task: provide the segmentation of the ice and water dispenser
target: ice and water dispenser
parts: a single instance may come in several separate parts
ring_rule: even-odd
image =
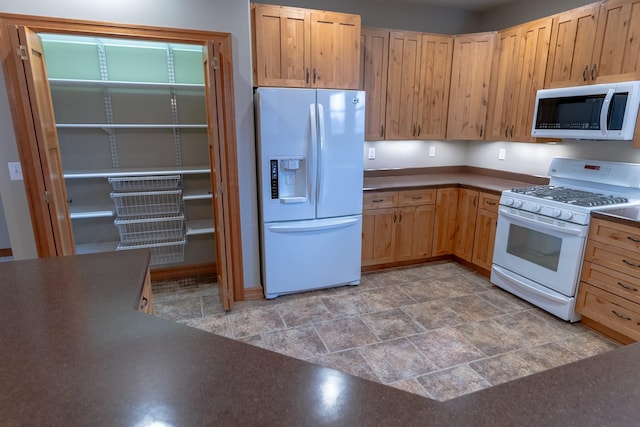
[[[307,193],[308,189],[307,180],[307,161],[302,157],[290,157],[286,158],[270,159],[271,199],[279,199],[281,203],[301,203],[306,202],[308,197]]]

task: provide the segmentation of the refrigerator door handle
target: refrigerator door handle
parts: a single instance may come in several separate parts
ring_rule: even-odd
[[[268,231],[276,233],[297,233],[317,231],[326,231],[326,230],[342,228],[352,226],[360,221],[360,217],[354,217],[350,218],[341,218],[325,220],[306,221],[302,223],[282,224],[275,224],[268,227]]]
[[[324,109],[322,104],[318,103],[317,105],[318,109],[318,113],[319,143],[318,158],[317,189],[317,200],[320,201],[324,199],[323,194],[324,186],[322,186],[322,181],[324,173],[324,161],[325,139],[325,126]]]
[[[310,126],[311,132],[310,145],[308,152],[308,165],[307,169],[308,179],[308,184],[307,191],[312,204],[316,202],[313,196],[312,189],[315,190],[316,184],[316,173],[314,165],[314,158],[317,154],[318,138],[317,134],[316,105],[315,103],[309,105]]]

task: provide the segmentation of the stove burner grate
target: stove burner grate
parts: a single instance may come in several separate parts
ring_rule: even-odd
[[[609,195],[608,196],[598,193],[562,187],[547,185],[513,188],[512,192],[548,200],[552,200],[577,206],[590,207],[619,204],[628,202],[627,198]]]

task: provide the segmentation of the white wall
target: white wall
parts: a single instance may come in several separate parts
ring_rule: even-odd
[[[245,286],[256,286],[260,283],[257,224],[257,198],[256,191],[251,70],[249,0],[135,0],[88,1],[84,0],[20,0],[0,0],[0,12],[145,25],[227,32],[232,34],[234,69],[235,112],[237,131],[242,234]],[[11,242],[17,259],[37,257],[35,249],[23,184],[9,181],[6,161],[18,161],[5,84],[0,84],[0,152],[3,165],[0,165],[0,194],[4,202],[9,229],[13,232]]]
[[[0,249],[6,249],[11,247],[11,244],[7,227],[6,222],[4,211],[1,198],[0,199]]]

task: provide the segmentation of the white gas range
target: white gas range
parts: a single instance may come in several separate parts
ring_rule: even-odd
[[[592,211],[640,204],[640,164],[623,163],[565,158],[554,158],[549,166],[550,185],[525,187],[504,191],[501,195],[491,278],[492,283],[565,320],[576,321],[581,317],[575,312],[575,300],[590,218]]]

